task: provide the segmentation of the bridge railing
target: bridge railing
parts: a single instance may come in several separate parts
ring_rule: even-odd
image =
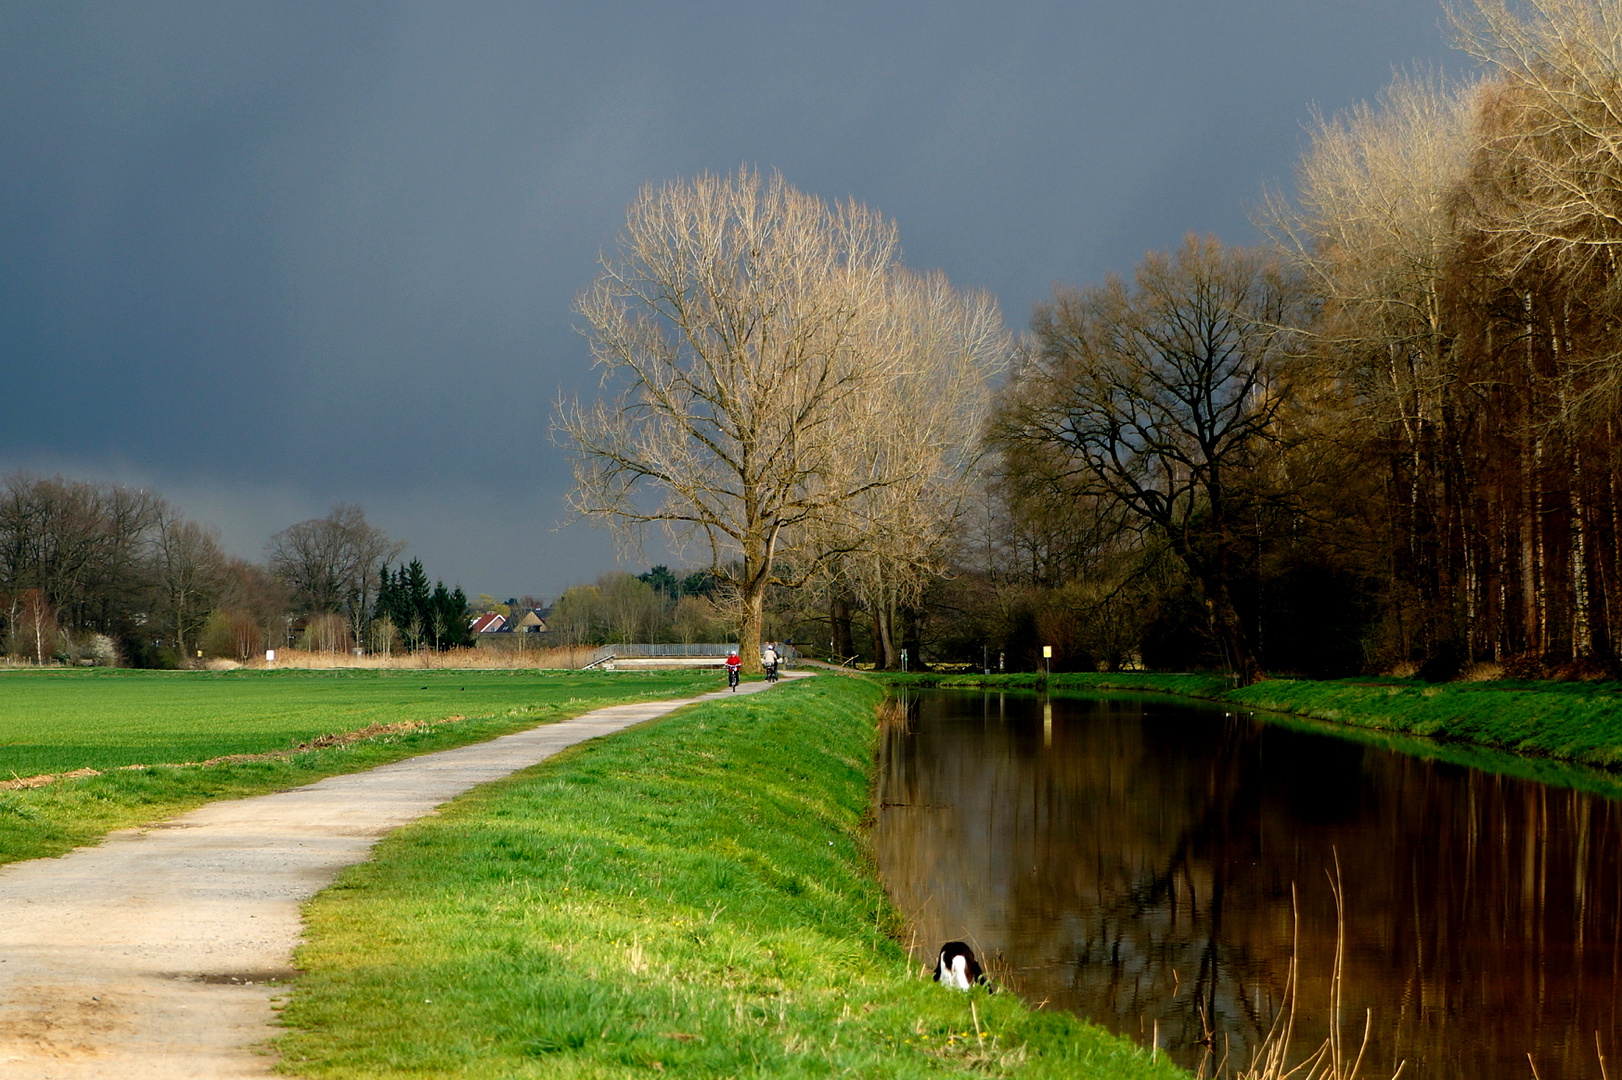
[[[592,658],[584,667],[595,667],[615,659],[661,659],[725,657],[738,648],[735,644],[698,643],[688,644],[637,643],[603,645],[594,651]],[[779,644],[778,649],[781,656],[789,662],[799,659],[801,654],[791,645]]]

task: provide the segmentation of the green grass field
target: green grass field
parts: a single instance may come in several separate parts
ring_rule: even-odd
[[[875,876],[865,834],[879,687],[865,680],[823,676],[743,699],[706,703],[604,740],[575,748],[513,778],[480,789],[392,836],[309,905],[301,976],[284,1011],[283,1070],[311,1077],[904,1077],[967,1076],[1140,1078],[1184,1076],[1167,1063],[1067,1014],[1030,1010],[1011,996],[942,990],[915,968],[895,939],[901,928]]]
[[[110,831],[170,816],[214,799],[261,794],[417,754],[478,741],[623,701],[688,696],[721,687],[724,678],[713,672],[626,673],[429,671],[115,672],[0,672],[0,780],[83,769],[116,770],[20,790],[0,790],[0,862],[60,854]],[[288,751],[319,736],[407,722],[426,725],[276,759],[186,766],[220,756]]]
[[[110,669],[85,672],[11,672],[0,674],[0,777],[129,765],[192,762],[223,755],[281,750],[324,734],[360,730],[374,724],[439,720],[451,715],[488,716],[532,709],[552,710],[571,702],[624,697],[627,686],[663,696],[714,689],[722,681],[714,672],[606,673],[507,671],[307,671],[159,672]]]

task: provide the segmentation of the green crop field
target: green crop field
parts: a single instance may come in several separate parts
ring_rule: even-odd
[[[249,754],[286,749],[319,736],[405,721],[432,722],[453,715],[475,717],[555,710],[570,703],[696,693],[716,688],[721,679],[714,673],[602,673],[506,671],[387,671],[165,672],[110,670],[91,672],[16,672],[0,674],[0,778],[92,768],[195,762],[229,754]]]
[[[209,800],[260,794],[430,751],[474,742],[625,701],[689,696],[718,688],[724,680],[714,672],[608,673],[508,671],[391,671],[163,672],[115,671],[0,673],[0,781],[88,769],[105,771],[35,787],[0,791],[0,863],[61,853],[110,831],[180,813]],[[358,732],[384,724],[393,728],[363,738],[282,755],[325,735]],[[263,759],[196,765],[226,755],[273,755]]]

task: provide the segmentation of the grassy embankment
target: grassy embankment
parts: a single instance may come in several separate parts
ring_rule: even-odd
[[[1237,690],[1221,675],[1056,674],[1047,685],[1058,691],[1120,690],[1167,693],[1201,698],[1238,707],[1300,716],[1362,730],[1444,741],[1456,750],[1448,755],[1471,765],[1468,753],[1458,754],[1458,744],[1471,744],[1520,755],[1611,770],[1622,768],[1622,685],[1615,683],[1573,683],[1498,681],[1440,684],[1393,678],[1368,678],[1328,681],[1275,679]],[[887,681],[914,687],[1036,689],[1044,685],[1041,675],[933,675],[887,676]],[[1397,742],[1395,748],[1423,753],[1422,744]]]
[[[946,991],[919,974],[895,939],[901,928],[874,874],[862,823],[869,806],[877,686],[865,680],[826,676],[782,686],[767,694],[707,704],[567,752],[517,776],[479,789],[380,843],[371,862],[352,868],[308,906],[301,975],[282,1017],[292,1031],[280,1040],[284,1070],[310,1077],[764,1077],[1005,1075],[1019,1077],[1182,1077],[1171,1065],[1068,1015],[1029,1010],[1011,996]]]
[[[479,741],[623,701],[687,696],[720,687],[717,673],[323,672],[206,672],[89,671],[19,671],[0,674],[0,782],[84,770],[110,770],[29,787],[0,789],[0,862],[60,854],[110,831],[167,817],[215,799],[256,795],[438,749]],[[231,755],[269,755],[255,759],[191,765]],[[353,740],[322,737],[357,732]]]

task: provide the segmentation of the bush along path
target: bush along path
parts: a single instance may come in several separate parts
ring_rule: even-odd
[[[214,803],[148,828],[115,833],[101,846],[0,867],[0,1074],[10,1080],[93,1077],[126,1080],[269,1076],[273,1060],[249,1049],[272,1036],[272,999],[291,972],[291,953],[300,932],[299,905],[332,879],[340,868],[363,859],[380,836],[468,790],[533,764],[569,745],[624,729],[698,699],[618,704],[576,718],[256,798]]]
[[[1074,1017],[1025,1008],[1013,995],[949,990],[930,982],[897,941],[902,929],[875,876],[865,835],[880,689],[869,680],[823,676],[794,682],[768,695],[715,701],[606,740],[574,748],[531,770],[480,789],[383,841],[370,862],[352,867],[307,907],[307,943],[297,952],[301,974],[282,1016],[290,1031],[278,1042],[284,1072],[310,1077],[897,1077],[966,1076],[1137,1078],[1185,1076],[1167,1062]]]

